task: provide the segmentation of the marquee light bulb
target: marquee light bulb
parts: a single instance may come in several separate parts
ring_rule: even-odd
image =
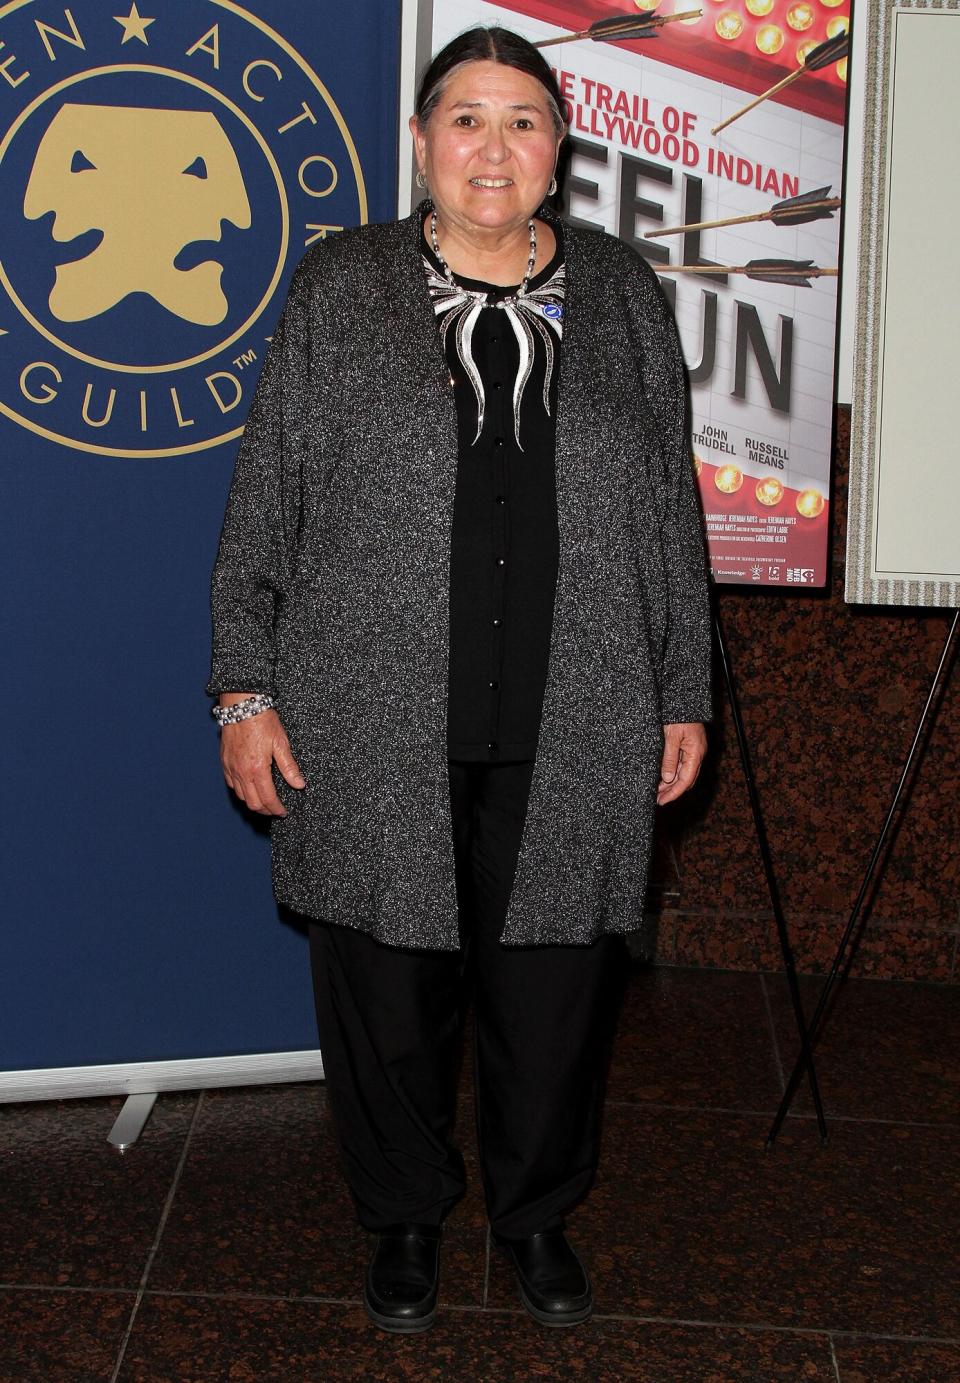
[[[756,17],[763,17],[769,14],[773,10],[774,6],[775,0],[745,0],[745,7],[750,14]]]
[[[772,507],[779,503],[784,493],[784,487],[780,479],[772,475],[764,478],[756,485],[755,494],[758,501],[766,507]]]
[[[847,17],[839,16],[828,21],[826,28],[828,38],[833,38],[848,32],[849,25],[849,21]]]
[[[784,35],[779,26],[774,24],[761,25],[756,34],[756,45],[759,51],[767,55],[774,55],[781,49],[784,43]]]
[[[723,40],[733,40],[740,36],[744,28],[744,21],[738,14],[730,10],[725,10],[718,17],[715,27],[717,35]]]
[[[817,46],[815,41],[811,40],[807,40],[798,45],[796,52],[796,59],[798,66],[804,66],[808,55]]]
[[[693,457],[693,464],[695,475],[699,477],[702,472],[703,464],[702,460],[698,455],[694,454]]]
[[[718,469],[714,478],[715,487],[723,493],[732,494],[737,492],[743,484],[743,474],[737,466],[730,464],[725,464]]]
[[[812,519],[817,517],[823,512],[825,505],[825,498],[815,489],[809,488],[801,491],[796,500],[796,510],[803,518]]]
[[[655,10],[658,6],[661,0],[633,0],[638,10],[647,12]]]
[[[848,59],[844,56],[836,65],[836,71],[838,76],[841,81],[846,82],[847,78]]]
[[[814,7],[811,3],[798,3],[790,6],[786,13],[787,24],[793,29],[799,31],[805,31],[813,25],[816,17]]]
[[[820,3],[826,8],[831,9],[836,8],[845,3],[845,0],[820,0]]]

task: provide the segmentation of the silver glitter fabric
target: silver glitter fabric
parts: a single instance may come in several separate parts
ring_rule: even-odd
[[[278,785],[289,814],[273,825],[274,884],[278,900],[303,914],[363,929],[387,944],[455,950],[459,944],[446,751],[449,553],[457,459],[457,413],[421,262],[420,211],[399,223],[359,228],[314,246],[299,266],[252,405],[232,484],[213,583],[214,651],[209,693],[232,690],[273,693],[308,786],[300,791]],[[709,718],[710,629],[700,516],[686,435],[686,393],[676,330],[653,273],[635,253],[611,236],[565,227],[566,294],[556,429],[556,466],[560,564],[541,730],[518,866],[502,939],[506,944],[578,944],[640,925],[645,890],[664,723]]]
[[[565,293],[565,269],[562,263],[546,282],[513,298],[488,304],[486,294],[468,289],[438,273],[425,256],[423,264],[431,301],[440,326],[441,343],[446,348],[448,333],[453,332],[456,352],[476,399],[478,418],[474,446],[483,432],[486,400],[483,379],[471,353],[473,332],[481,312],[488,305],[500,311],[516,337],[519,354],[512,399],[515,438],[518,449],[523,450],[520,440],[520,412],[524,392],[532,372],[538,337],[544,350],[545,366],[542,400],[546,414],[550,413],[549,393],[556,360],[556,352],[552,336],[562,339],[562,322]]]

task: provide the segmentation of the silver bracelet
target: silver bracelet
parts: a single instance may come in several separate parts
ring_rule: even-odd
[[[237,723],[274,707],[273,697],[264,693],[258,693],[229,706],[214,705],[211,710],[212,715],[222,729],[226,725]]]

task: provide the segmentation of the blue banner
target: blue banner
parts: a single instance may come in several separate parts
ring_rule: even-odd
[[[0,1070],[288,1050],[316,1046],[304,936],[292,919],[279,918],[271,897],[266,830],[232,803],[219,773],[216,733],[203,692],[209,660],[209,578],[238,438],[292,271],[307,246],[358,222],[390,218],[395,208],[399,5],[357,0],[347,10],[326,0],[76,1],[19,0],[0,9],[0,446],[6,792],[1,848],[5,919],[0,984]]]

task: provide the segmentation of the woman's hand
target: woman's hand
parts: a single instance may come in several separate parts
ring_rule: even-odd
[[[272,765],[275,761],[280,774],[291,787],[301,789],[305,787],[305,781],[291,750],[289,742],[278,715],[274,710],[267,710],[236,723],[224,726],[221,731],[220,756],[225,780],[233,792],[253,811],[264,815],[282,817],[287,814],[275,790],[272,774]],[[235,694],[221,698],[221,704],[229,704],[243,698]]]
[[[696,782],[707,747],[706,732],[702,723],[672,723],[664,725],[664,748],[662,760],[660,781],[657,792],[657,803],[661,806],[678,798]]]

